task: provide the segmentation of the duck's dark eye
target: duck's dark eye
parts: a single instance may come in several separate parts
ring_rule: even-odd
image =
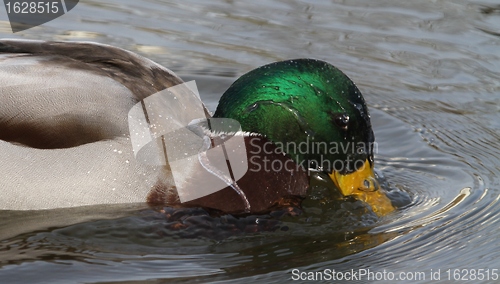
[[[319,165],[318,164],[316,161],[312,160],[310,161],[309,162],[309,168],[313,169],[317,169]]]
[[[348,128],[349,120],[349,116],[346,114],[334,114],[333,116],[333,120],[337,126],[338,126],[343,130],[347,130]]]

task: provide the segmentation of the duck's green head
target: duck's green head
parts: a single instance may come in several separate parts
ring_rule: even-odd
[[[242,76],[223,94],[214,116],[235,119],[240,122],[243,130],[264,135],[298,164],[307,168],[315,168],[326,172],[345,196],[352,195],[370,204],[376,213],[382,215],[394,210],[389,199],[381,192],[373,174],[373,156],[374,136],[371,126],[369,113],[361,93],[352,81],[337,68],[323,61],[308,59],[298,59],[273,63],[256,69]],[[259,150],[266,151],[265,146]]]

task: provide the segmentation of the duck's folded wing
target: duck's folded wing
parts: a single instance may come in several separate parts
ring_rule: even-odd
[[[127,87],[138,99],[142,99],[152,94],[181,83],[183,82],[177,75],[168,69],[148,59],[126,50],[108,45],[89,42],[51,42],[31,40],[14,40],[4,39],[0,41],[0,54],[6,55],[10,57],[33,56],[41,56],[46,60],[75,70],[84,70],[93,73],[107,76]]]

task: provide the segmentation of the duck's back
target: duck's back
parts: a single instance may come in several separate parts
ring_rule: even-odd
[[[2,193],[0,200],[0,209],[40,209],[109,203],[144,202],[149,191],[159,179],[160,169],[136,163],[130,145],[127,119],[130,108],[147,96],[183,82],[173,72],[151,61],[130,52],[114,47],[92,43],[48,42],[12,40],[0,40],[0,153],[2,157],[0,186]]]

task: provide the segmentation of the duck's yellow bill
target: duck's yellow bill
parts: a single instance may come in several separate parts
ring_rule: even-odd
[[[353,196],[357,199],[365,202],[369,204],[378,216],[383,216],[395,210],[391,202],[385,194],[385,193],[380,190],[380,187],[376,179],[372,167],[367,159],[362,167],[353,173],[343,175],[335,171],[330,174],[331,179],[340,190],[344,196]]]

